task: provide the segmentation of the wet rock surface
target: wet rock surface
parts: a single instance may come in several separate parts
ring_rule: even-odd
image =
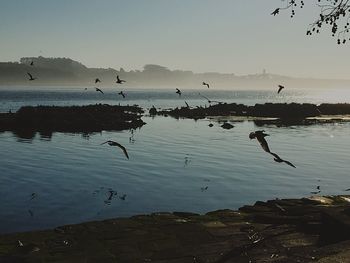
[[[55,132],[96,132],[104,130],[115,130],[134,129],[140,127],[145,124],[141,119],[142,109],[137,106],[114,106],[103,104],[98,104],[94,105],[61,107],[55,106],[35,106],[37,107],[26,106],[21,108],[15,113],[0,113],[0,131],[12,131],[21,134],[31,134],[37,132],[48,134]]]
[[[244,206],[237,211],[229,210],[221,210],[210,212],[204,215],[180,212],[151,214],[64,226],[51,230],[2,235],[0,237],[0,262],[316,262],[349,262],[350,254],[350,209],[348,197],[335,196],[325,198],[321,197],[298,199],[273,200],[265,202],[258,202],[250,206]]]

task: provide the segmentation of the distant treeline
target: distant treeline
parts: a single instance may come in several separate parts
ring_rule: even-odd
[[[0,85],[32,85],[36,86],[45,85],[93,85],[95,78],[99,78],[103,82],[99,85],[106,86],[111,86],[115,84],[117,74],[128,82],[123,85],[135,87],[172,87],[179,86],[193,88],[207,88],[202,86],[203,81],[210,83],[212,88],[230,88],[250,86],[255,88],[266,87],[281,83],[297,83],[303,81],[309,84],[311,82],[317,85],[317,80],[303,80],[277,75],[266,73],[265,71],[260,74],[255,74],[242,76],[238,76],[233,73],[227,74],[213,72],[203,73],[195,73],[191,71],[177,70],[171,70],[163,66],[150,64],[144,66],[143,70],[135,70],[127,71],[122,68],[118,70],[111,68],[89,68],[80,63],[69,58],[47,58],[39,56],[40,57],[25,57],[20,59],[20,62],[0,62]],[[28,77],[27,72],[30,72],[33,76],[38,78],[34,81],[28,81]]]

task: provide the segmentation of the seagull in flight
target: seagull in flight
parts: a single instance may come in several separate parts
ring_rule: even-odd
[[[27,73],[30,78],[29,77],[29,81],[32,81],[38,78],[32,76],[28,71]]]
[[[281,163],[283,162],[292,167],[296,168],[297,167],[290,162],[286,160],[284,160],[277,155],[277,154],[271,152],[269,153],[275,157],[274,160],[275,161]]]
[[[285,87],[281,85],[278,85],[279,89],[278,90],[278,95],[282,90],[282,89],[286,88]]]
[[[127,81],[124,80],[121,80],[119,77],[119,75],[117,75],[117,79],[116,83],[119,84],[121,84]]]
[[[265,152],[271,153],[267,142],[265,139],[266,136],[269,136],[269,134],[266,134],[264,130],[257,130],[259,131],[252,132],[249,134],[249,138],[252,139],[257,139],[261,146]]]
[[[266,136],[269,136],[269,134],[266,134],[264,130],[260,130],[258,131],[252,132],[249,134],[249,138],[251,139],[255,139],[256,138],[259,142],[261,146],[264,150],[265,152],[269,153],[274,156],[274,161],[281,163],[283,162],[292,167],[296,168],[292,163],[279,157],[277,154],[270,151],[267,141],[265,139]]]
[[[32,200],[37,197],[37,194],[36,193],[32,193],[31,196],[30,200]]]
[[[95,84],[96,84],[100,82],[101,82],[99,78],[96,78],[95,80]]]
[[[182,93],[177,87],[176,89],[176,92],[180,97]]]
[[[207,86],[207,88],[210,88],[210,85],[208,83],[204,82],[202,82],[202,86],[203,85]]]
[[[120,95],[124,98],[127,96],[125,95],[127,94],[123,93],[123,91],[121,91],[117,94]]]
[[[124,194],[118,198],[120,198],[120,199],[124,201],[125,200],[127,195],[125,194]]]
[[[276,8],[271,14],[271,15],[275,15],[274,16],[278,14],[279,14],[280,8]]]
[[[213,103],[217,103],[221,104],[221,102],[217,101],[211,100],[207,97],[199,93],[199,95],[207,100],[209,104]]]
[[[100,92],[100,93],[104,94],[104,92],[100,89],[96,87],[95,86],[96,91]]]
[[[101,143],[101,145],[106,144],[106,143],[111,146],[116,146],[120,148],[123,152],[124,154],[127,158],[128,160],[129,158],[126,148],[120,144],[114,141],[110,140],[107,141],[103,143]]]

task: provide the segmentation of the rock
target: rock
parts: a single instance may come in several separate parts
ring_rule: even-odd
[[[21,107],[15,114],[4,113],[0,113],[0,132],[5,131],[12,131],[21,138],[33,138],[37,132],[44,134],[49,137],[55,132],[98,132],[104,130],[116,130],[133,129],[138,128],[145,124],[141,119],[141,115],[143,111],[140,107],[132,106],[114,106],[103,104],[95,104],[97,105],[79,106],[38,106],[34,107],[30,106]]]
[[[149,110],[149,114],[152,115],[156,115],[157,114],[157,110],[154,106]]]
[[[220,126],[224,129],[232,129],[234,126],[231,124],[227,122],[226,122],[222,125]]]

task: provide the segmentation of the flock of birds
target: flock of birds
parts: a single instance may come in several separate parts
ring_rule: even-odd
[[[270,135],[266,134],[264,130],[258,130],[249,134],[249,139],[257,139],[264,151],[272,155],[275,162],[281,163],[285,163],[290,166],[296,168],[296,166],[290,162],[281,158],[280,156],[275,153],[270,151],[268,144],[265,137]],[[112,140],[108,140],[100,144],[107,144],[110,146],[119,147],[125,155],[128,160],[129,156],[127,150],[124,146],[117,142]],[[214,103],[223,103],[219,101],[212,100],[205,96],[199,93],[199,97],[200,96],[207,100],[209,104]],[[126,81],[122,79],[121,80],[118,74],[116,77],[116,84],[122,84],[126,82]],[[32,73],[27,72],[30,81],[38,79],[31,74]],[[282,85],[278,85],[277,93],[279,94],[285,87]],[[177,87],[175,92],[180,98],[183,92],[179,89]],[[100,88],[96,87],[95,88],[96,91],[104,95],[104,92]],[[126,99],[126,94],[122,91],[117,94]],[[210,84],[206,82],[202,82],[202,85],[207,87],[209,90]],[[102,82],[99,78],[95,78],[95,85]],[[186,108],[191,108],[186,101],[185,100]],[[32,60],[29,66],[34,66],[34,62]],[[87,90],[87,88],[84,89]]]

